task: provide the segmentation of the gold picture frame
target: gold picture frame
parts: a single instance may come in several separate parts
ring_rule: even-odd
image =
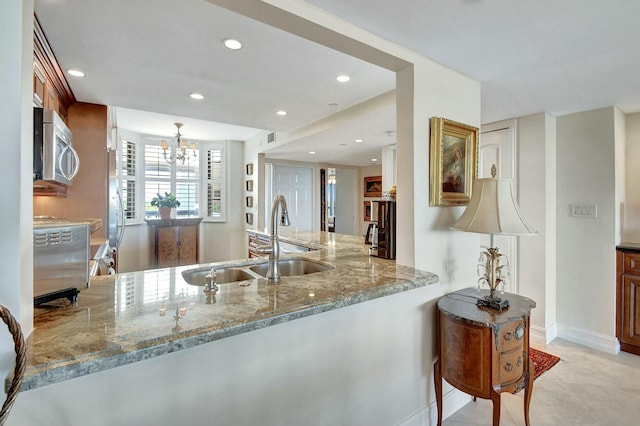
[[[253,192],[253,180],[247,180],[246,183],[246,191],[249,192]]]
[[[246,175],[253,175],[253,163],[249,163],[247,164],[246,165]]]
[[[364,178],[364,190],[363,197],[382,197],[382,176],[369,176]]]
[[[432,117],[430,121],[430,206],[442,206],[467,205],[471,197],[473,180],[477,177],[477,150],[479,129],[475,127],[440,117]]]

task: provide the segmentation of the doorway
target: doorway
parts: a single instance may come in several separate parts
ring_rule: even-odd
[[[267,170],[265,190],[266,194],[265,211],[265,226],[267,226],[271,213],[271,202],[276,195],[281,194],[285,197],[287,204],[289,219],[292,226],[299,228],[313,230],[313,169],[310,167],[283,165],[273,164]]]
[[[358,235],[357,231],[358,227],[357,219],[357,178],[358,174],[356,169],[344,168],[327,168],[326,198],[327,220],[327,230],[330,232],[335,232],[348,235]]]
[[[482,126],[479,151],[478,178],[491,178],[491,168],[495,163],[498,178],[511,178],[514,182],[513,193],[517,200],[515,180],[517,175],[515,158],[516,146],[516,123],[514,119],[500,122],[492,123]],[[516,237],[504,235],[495,235],[495,244],[503,254],[506,254],[509,262],[510,276],[504,290],[513,293],[518,293],[517,276],[518,254]],[[481,235],[481,246],[489,247],[491,238],[487,235]]]

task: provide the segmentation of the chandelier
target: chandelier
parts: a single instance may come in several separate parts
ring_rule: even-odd
[[[168,156],[166,151],[171,151],[172,149],[169,144],[166,140],[161,140],[161,147],[163,151],[163,155],[165,160],[170,163],[174,163],[177,161],[181,161],[181,164],[184,164],[185,160],[189,158],[189,148],[192,152],[193,156],[197,155],[195,151],[197,145],[194,143],[188,144],[186,140],[182,140],[182,135],[180,132],[180,128],[184,125],[181,123],[174,123],[177,129],[176,138],[175,154],[170,152]]]

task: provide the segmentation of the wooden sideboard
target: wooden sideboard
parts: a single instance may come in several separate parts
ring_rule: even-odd
[[[184,219],[149,219],[145,220],[151,229],[150,236],[152,250],[151,251],[151,266],[156,268],[171,267],[198,263],[199,227],[202,218],[186,218]]]
[[[617,261],[616,282],[616,336],[620,343],[621,350],[640,355],[640,243],[622,243],[617,247],[616,254]]]
[[[533,300],[507,292],[502,297],[509,300],[510,307],[502,311],[477,307],[476,300],[488,294],[488,290],[479,290],[469,288],[445,295],[438,302],[438,323],[439,355],[434,367],[434,375],[438,416],[438,425],[442,425],[442,378],[458,389],[473,396],[493,400],[493,425],[498,426],[500,419],[500,393],[505,392],[515,393],[525,389],[524,406],[525,425],[529,425],[529,408],[533,384],[534,366],[529,357],[529,334],[530,312],[536,305]]]

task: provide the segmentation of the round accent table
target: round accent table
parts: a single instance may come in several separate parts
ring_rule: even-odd
[[[454,387],[473,396],[493,400],[493,425],[498,426],[500,421],[500,393],[505,392],[516,393],[524,389],[524,411],[525,425],[529,425],[529,408],[533,384],[534,366],[529,357],[529,334],[530,312],[537,304],[532,300],[512,293],[505,293],[500,296],[509,300],[510,306],[502,311],[476,306],[476,301],[488,294],[488,290],[480,290],[469,288],[445,295],[438,302],[438,322],[439,356],[434,366],[434,375],[438,418],[438,426],[442,425],[442,382],[443,378]]]

